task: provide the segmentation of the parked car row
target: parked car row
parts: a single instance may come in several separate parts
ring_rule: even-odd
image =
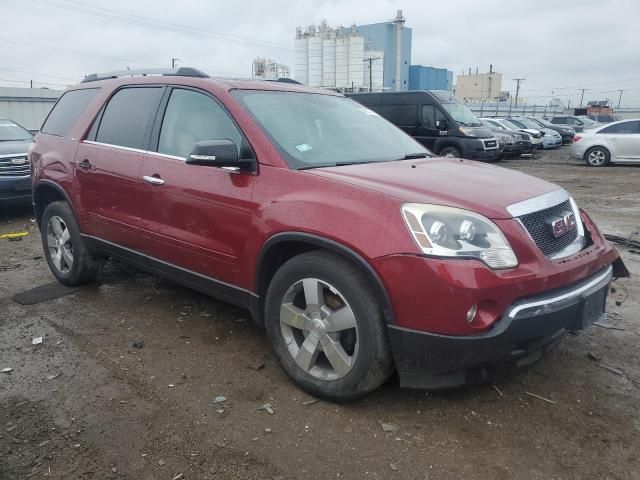
[[[640,119],[630,119],[606,124],[597,128],[580,132],[575,138],[570,151],[571,158],[583,160],[591,167],[601,167],[613,163],[640,163]]]

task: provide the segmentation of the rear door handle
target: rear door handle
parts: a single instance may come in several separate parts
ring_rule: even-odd
[[[166,182],[164,180],[156,176],[143,176],[144,181],[153,185],[162,185]]]
[[[89,170],[91,167],[92,166],[89,160],[87,159],[83,159],[78,163],[78,167],[84,170]]]

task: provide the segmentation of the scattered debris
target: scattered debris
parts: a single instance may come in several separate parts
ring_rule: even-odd
[[[399,430],[399,427],[395,424],[391,423],[387,423],[381,422],[380,424],[384,432],[395,432]]]
[[[272,433],[272,429],[270,428],[265,428],[265,433],[268,434]]]
[[[492,385],[493,389],[501,396],[499,397],[504,397],[504,395],[496,385]]]
[[[222,396],[219,396],[214,399],[214,403],[222,403],[226,401],[227,400],[226,397]]]
[[[307,405],[312,405],[319,402],[319,399],[313,399],[308,401],[302,402],[302,405],[309,406]]]
[[[525,392],[526,394],[541,400],[552,404],[556,404],[557,402],[554,401],[541,396],[530,392]]]
[[[39,345],[43,343],[43,337],[36,337],[32,339],[32,345]]]
[[[132,347],[138,349],[142,349],[144,345],[144,342],[142,341],[136,341],[132,343]]]
[[[390,467],[392,471],[398,471],[398,466],[394,463],[390,463]]]
[[[159,459],[158,461],[158,465],[160,466],[164,466],[166,462],[163,459]]]
[[[15,232],[11,233],[8,233],[0,235],[0,239],[7,239],[11,240],[22,239],[22,237],[26,236],[30,233],[28,232]]]
[[[176,474],[173,478],[173,480],[179,480],[184,478],[182,473],[180,473]]]
[[[587,356],[590,360],[596,361],[598,362],[602,360],[601,357],[598,356],[588,351]]]
[[[640,248],[640,241],[636,239],[632,238],[636,232],[632,232],[628,237],[624,237],[617,235],[604,233],[604,237],[611,242],[623,245],[637,247],[635,248]]]
[[[13,368],[9,367],[5,367],[4,369],[3,367],[1,371],[0,369],[0,373],[9,373],[13,371]]]
[[[260,360],[256,360],[255,362],[247,366],[247,368],[257,371],[258,371],[264,368],[265,367],[265,363],[264,362]]]
[[[172,388],[176,385],[172,384],[169,384],[168,387],[170,388]]]
[[[610,372],[620,376],[625,377],[625,373],[620,370],[616,368],[603,364],[599,364],[598,366]]]
[[[236,323],[243,323],[247,322],[247,319],[243,318],[237,318],[233,321]]]
[[[608,323],[598,322],[594,322],[593,325],[594,325],[601,328],[614,330],[625,331],[625,327],[619,327],[612,325]]]
[[[61,374],[62,373],[58,373],[56,374],[47,376],[47,380],[54,380],[54,379],[59,377]]]
[[[18,269],[18,268],[22,266],[19,264],[16,264],[12,265],[0,265],[0,271],[6,271]]]
[[[265,410],[268,414],[273,415],[274,413],[273,406],[271,403],[267,403],[257,409],[260,410]]]

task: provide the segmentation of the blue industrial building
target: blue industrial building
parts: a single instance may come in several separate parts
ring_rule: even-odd
[[[430,67],[419,65],[411,65],[409,69],[409,90],[440,90],[453,91],[453,72],[443,68]]]
[[[384,51],[383,82],[383,89],[390,91],[405,91],[409,89],[409,70],[411,59],[412,29],[404,26],[404,21],[400,10],[395,21],[394,21],[357,26],[358,33],[364,37],[365,41],[365,48],[371,50]],[[399,89],[396,85],[397,49],[398,28],[400,28],[400,62]]]

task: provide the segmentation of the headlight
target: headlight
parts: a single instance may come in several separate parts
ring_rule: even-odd
[[[471,137],[475,137],[476,136],[474,128],[465,127],[460,125],[459,130],[463,135]]]
[[[424,254],[440,257],[469,258],[482,261],[493,269],[510,268],[519,265],[516,256],[503,234],[495,224],[488,219],[476,213],[466,210],[450,207],[426,204],[403,204],[402,209],[403,217],[414,239]]]

